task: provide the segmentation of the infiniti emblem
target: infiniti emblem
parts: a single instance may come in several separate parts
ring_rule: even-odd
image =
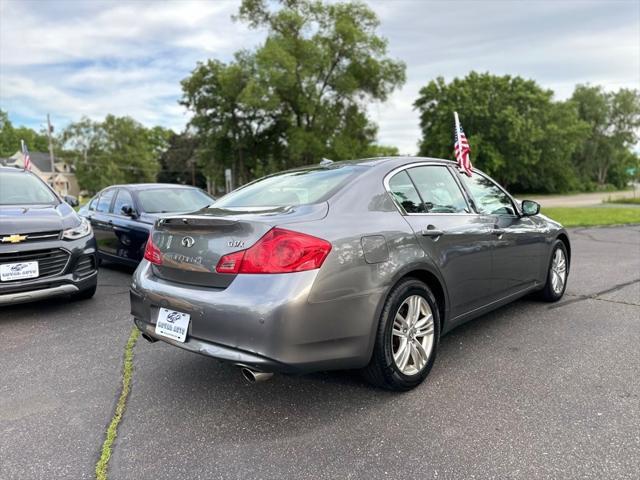
[[[186,236],[182,238],[181,243],[184,247],[189,248],[190,248],[194,245],[195,241],[192,237],[188,236]]]

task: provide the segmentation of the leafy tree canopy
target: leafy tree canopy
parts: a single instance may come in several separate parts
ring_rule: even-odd
[[[636,90],[622,89],[616,92],[606,92],[599,86],[578,85],[570,99],[577,109],[580,119],[588,125],[589,133],[574,154],[573,159],[584,182],[596,182],[599,186],[610,183],[622,188],[629,178],[626,173],[630,168],[638,166],[638,157],[630,150],[639,142],[640,114],[640,93]]]
[[[25,141],[30,151],[48,152],[48,140],[46,132],[39,133],[27,127],[14,127],[8,117],[6,112],[0,110],[0,157],[10,157],[21,149],[21,140]]]
[[[244,182],[260,173],[314,163],[325,157],[336,159],[352,158],[366,155],[373,143],[377,128],[366,117],[366,102],[386,100],[391,92],[405,81],[405,65],[387,57],[387,41],[375,33],[379,22],[373,11],[363,3],[355,2],[329,4],[311,0],[281,0],[279,9],[270,9],[271,4],[261,0],[244,0],[236,18],[254,28],[264,28],[267,32],[266,42],[254,51],[240,51],[228,65],[214,59],[198,64],[192,75],[183,81],[183,103],[195,113],[191,124],[200,138],[202,163],[206,170],[219,178],[223,168],[232,168],[239,182]]]
[[[61,142],[67,158],[73,157],[79,184],[85,189],[94,192],[106,186],[119,183],[154,182],[159,169],[158,158],[167,147],[171,131],[158,127],[149,130],[131,118],[107,115],[104,121],[98,122],[84,117],[79,121],[70,124],[61,134]]]
[[[499,76],[471,72],[467,77],[446,83],[443,78],[438,78],[422,88],[414,105],[419,111],[423,137],[420,143],[420,155],[453,158],[453,112],[458,111],[471,147],[473,164],[515,191],[563,191],[578,188],[575,169],[568,160],[584,139],[587,132],[586,124],[579,119],[573,104],[553,101],[553,93],[540,87],[534,81],[515,76]]]

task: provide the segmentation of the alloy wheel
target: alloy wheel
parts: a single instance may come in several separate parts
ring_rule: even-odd
[[[551,285],[553,290],[556,295],[562,293],[565,284],[567,271],[566,270],[567,264],[565,255],[562,249],[557,248],[554,254],[551,266]]]
[[[413,295],[406,298],[399,307],[394,319],[391,338],[393,357],[396,366],[403,375],[414,375],[420,372],[428,362],[433,349],[434,337],[434,321],[432,311],[427,301],[421,295]]]

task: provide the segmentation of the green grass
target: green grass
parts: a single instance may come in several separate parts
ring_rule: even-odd
[[[116,407],[114,414],[106,432],[106,437],[102,447],[101,454],[96,466],[95,472],[97,480],[107,480],[108,464],[111,456],[113,444],[117,435],[117,429],[125,410],[127,398],[130,392],[133,369],[133,349],[140,334],[140,331],[134,327],[130,335],[125,348],[124,357],[124,362],[122,374],[122,389]]]
[[[640,208],[636,207],[558,207],[554,208],[543,208],[542,213],[567,227],[590,226],[609,225],[632,224],[640,224]]]

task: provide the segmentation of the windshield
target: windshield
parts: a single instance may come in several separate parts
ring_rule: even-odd
[[[138,198],[143,212],[151,213],[163,213],[186,212],[199,210],[213,203],[214,199],[205,193],[195,188],[160,188],[154,189],[142,190],[138,192]]]
[[[0,172],[0,205],[18,205],[41,204],[54,204],[58,202],[57,198],[49,188],[38,178],[33,174],[21,172],[17,173],[9,172]]]
[[[235,191],[228,194],[215,203],[214,207],[221,208],[248,207],[292,206],[315,203],[326,197],[330,196],[339,186],[362,167],[351,165],[341,165],[343,166],[312,169],[282,173],[263,178]]]

